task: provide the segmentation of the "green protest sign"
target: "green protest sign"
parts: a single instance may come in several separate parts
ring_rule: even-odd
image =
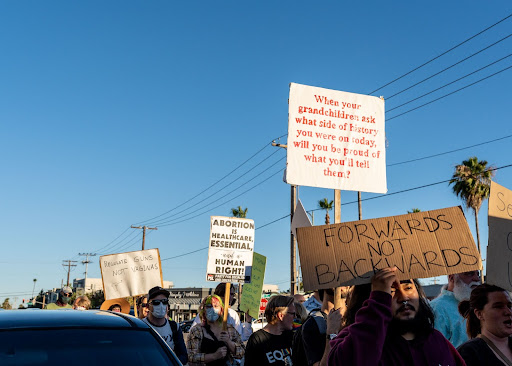
[[[253,254],[251,283],[247,283],[243,285],[243,290],[239,307],[241,311],[249,313],[251,317],[258,318],[263,286],[266,264],[266,257],[255,252]]]

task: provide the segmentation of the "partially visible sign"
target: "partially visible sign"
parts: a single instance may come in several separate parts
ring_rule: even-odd
[[[207,267],[207,281],[230,282],[251,282],[251,270],[253,257],[254,241],[254,221],[249,219],[215,216],[211,216],[210,239]]]
[[[128,252],[102,256],[100,258],[100,264],[105,300],[108,300],[125,297],[136,296],[148,293],[149,289],[156,286],[163,286],[160,257],[158,248],[149,250]]]
[[[268,299],[264,298],[262,298],[260,302],[260,306],[259,310],[262,312],[265,311],[266,307],[268,303]]]
[[[481,259],[460,206],[449,208],[375,219],[297,229],[298,246],[303,274],[303,284],[306,291],[350,285],[369,283],[373,274],[382,268],[396,266],[399,279],[424,278],[457,273],[481,269]]]
[[[266,257],[255,252],[253,256],[252,271],[252,282],[244,284],[239,308],[244,312],[248,312],[251,317],[257,318],[259,313],[258,309],[260,306],[265,272],[266,264]]]
[[[492,181],[491,186],[488,209],[489,241],[487,251],[487,282],[504,288],[512,292],[512,191]]]
[[[296,236],[296,228],[301,227],[307,227],[312,226],[311,221],[310,221],[306,211],[305,210],[300,199],[299,199],[294,213],[293,216],[291,224],[291,231],[294,236]]]
[[[380,193],[387,193],[385,151],[385,123],[384,100],[377,97],[290,83],[286,182],[294,185]]]

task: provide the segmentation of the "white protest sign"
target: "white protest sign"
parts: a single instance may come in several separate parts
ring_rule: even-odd
[[[305,210],[299,198],[297,206],[293,215],[292,221],[291,224],[291,231],[294,236],[296,236],[296,229],[299,227],[308,227],[312,226],[311,221],[310,221],[306,211]]]
[[[148,293],[149,289],[156,286],[163,286],[161,266],[160,258],[158,249],[149,249],[151,250],[137,251],[100,256],[100,266],[103,284],[105,300],[113,299],[132,296],[136,296]]]
[[[207,267],[207,281],[230,282],[250,282],[254,245],[254,221],[249,219],[215,216],[211,216],[210,239]]]
[[[385,154],[385,130],[384,101],[377,97],[326,89],[292,83],[290,87],[286,182],[295,185],[334,189],[382,193],[387,193]]]

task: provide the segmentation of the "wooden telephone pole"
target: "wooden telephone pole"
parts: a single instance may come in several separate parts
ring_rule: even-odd
[[[152,228],[145,226],[139,226],[137,227],[132,225],[131,228],[138,229],[142,229],[143,231],[142,246],[142,250],[145,250],[145,240],[146,230],[157,230],[157,227]]]
[[[63,264],[64,267],[68,266],[67,277],[67,281],[66,285],[69,286],[70,286],[70,275],[71,267],[76,267],[77,265],[71,263],[75,263],[78,261],[67,260],[62,261],[65,263],[67,262],[67,264]]]

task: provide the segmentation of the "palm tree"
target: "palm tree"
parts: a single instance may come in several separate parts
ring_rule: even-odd
[[[326,210],[325,222],[326,226],[330,224],[330,220],[329,211],[333,209],[333,205],[334,201],[331,200],[330,203],[327,198],[322,199],[324,200],[319,200],[318,203],[320,209],[322,209]]]
[[[471,208],[474,212],[477,237],[478,250],[481,255],[478,218],[478,213],[483,201],[489,197],[490,193],[490,186],[491,180],[494,175],[494,167],[487,167],[488,162],[484,160],[478,161],[477,157],[471,157],[455,167],[455,171],[449,184],[453,184],[453,192],[465,202],[467,209]]]
[[[422,211],[418,208],[414,208],[410,211],[407,211],[408,214],[413,213],[417,213]]]
[[[248,208],[243,209],[241,206],[236,207],[238,208],[233,208],[231,209],[231,213],[233,217],[244,218],[246,218],[247,214]]]

